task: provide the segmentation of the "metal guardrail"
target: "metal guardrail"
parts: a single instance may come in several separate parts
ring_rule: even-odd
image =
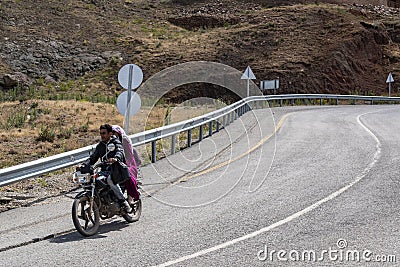
[[[324,99],[336,100],[336,104],[339,104],[339,100],[348,100],[353,101],[354,105],[358,101],[369,101],[373,104],[379,101],[392,102],[400,102],[400,97],[361,96],[353,95],[310,94],[297,94],[293,95],[252,96],[241,100],[237,102],[213,112],[191,119],[177,123],[131,135],[130,137],[134,146],[138,146],[150,143],[152,144],[152,152],[151,156],[152,162],[156,162],[156,141],[172,136],[171,154],[175,153],[175,136],[180,133],[187,132],[187,145],[189,148],[192,144],[192,130],[199,126],[199,142],[204,138],[203,126],[208,124],[209,128],[208,137],[214,133],[213,127],[215,123],[217,132],[251,109],[250,105],[253,104],[253,108],[263,108],[267,106],[269,102],[279,100],[279,105],[283,106],[283,100],[290,100],[292,105],[295,99],[319,99],[322,106]],[[3,186],[65,168],[82,163],[94,150],[96,145],[91,145],[82,148],[18,165],[6,168],[0,170],[0,186]]]

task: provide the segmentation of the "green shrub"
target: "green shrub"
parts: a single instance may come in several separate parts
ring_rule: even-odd
[[[24,125],[27,118],[27,112],[25,111],[19,110],[16,112],[11,114],[7,119],[6,123],[2,125],[2,128],[6,130],[8,130],[12,128],[20,128]]]
[[[39,141],[44,142],[48,141],[49,142],[54,142],[56,135],[55,130],[46,125],[42,125],[41,127],[41,131],[40,131],[39,135],[36,140]]]
[[[60,127],[59,130],[59,134],[56,136],[60,139],[70,139],[72,135],[73,129],[74,128],[66,128]]]

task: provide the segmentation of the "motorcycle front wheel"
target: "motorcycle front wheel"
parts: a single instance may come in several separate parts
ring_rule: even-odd
[[[90,207],[90,201],[88,196],[81,196],[75,199],[73,203],[72,210],[72,219],[75,227],[80,234],[86,237],[96,234],[100,224],[100,219],[99,210],[95,201],[93,201],[93,207]]]

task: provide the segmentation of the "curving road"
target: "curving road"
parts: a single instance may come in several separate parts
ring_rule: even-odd
[[[400,193],[399,167],[400,163],[400,112],[398,106],[386,106],[354,106],[295,108],[278,108],[271,110],[257,110],[244,116],[219,133],[187,150],[144,168],[144,190],[152,196],[145,197],[143,214],[139,222],[130,225],[119,219],[104,223],[95,237],[84,238],[74,231],[69,212],[73,200],[64,197],[52,199],[29,208],[17,209],[0,214],[0,266],[86,265],[103,266],[301,266],[398,266],[400,261],[399,219]]]

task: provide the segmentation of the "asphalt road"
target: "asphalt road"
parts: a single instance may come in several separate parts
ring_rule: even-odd
[[[244,116],[230,125],[226,129],[182,152],[143,169],[145,189],[151,196],[143,199],[144,208],[140,221],[132,224],[125,223],[122,218],[102,223],[98,234],[90,238],[83,238],[74,230],[70,216],[71,199],[65,197],[55,198],[28,208],[15,209],[0,214],[0,266],[64,266],[68,265],[115,266],[344,266],[398,266],[400,261],[399,205],[400,185],[398,170],[400,159],[400,107],[392,106],[346,106],[302,109],[278,108],[271,110],[257,110]]]

